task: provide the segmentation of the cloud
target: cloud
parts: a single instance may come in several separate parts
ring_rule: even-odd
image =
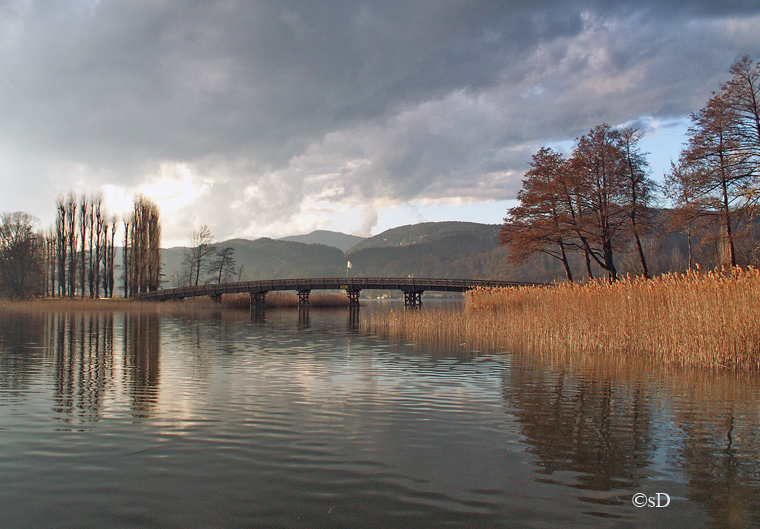
[[[542,144],[570,141],[602,121],[614,123],[679,120],[698,108],[726,76],[731,62],[746,53],[760,57],[755,28],[760,24],[760,8],[749,3],[701,2],[442,2],[370,1],[361,3],[203,2],[36,2],[19,0],[0,7],[0,171],[0,183],[8,191],[0,199],[0,209],[26,209],[45,220],[58,192],[94,192],[107,186],[122,198],[141,190],[163,203],[166,236],[177,242],[197,223],[212,225],[218,238],[281,234],[354,222],[341,230],[367,232],[375,223],[380,209],[411,202],[463,203],[514,198],[530,155]]]

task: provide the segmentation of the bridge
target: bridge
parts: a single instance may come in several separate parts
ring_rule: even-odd
[[[360,290],[399,290],[404,293],[404,306],[419,307],[422,302],[422,294],[427,291],[462,292],[478,288],[509,287],[535,285],[534,283],[507,281],[455,279],[407,278],[319,278],[262,280],[214,284],[164,289],[141,293],[136,296],[137,300],[154,301],[177,300],[191,297],[208,296],[217,301],[221,301],[222,294],[246,293],[250,294],[251,308],[263,308],[265,304],[265,296],[268,291],[297,291],[300,307],[307,307],[309,303],[309,295],[312,290],[342,290],[346,292],[350,307],[358,307]]]

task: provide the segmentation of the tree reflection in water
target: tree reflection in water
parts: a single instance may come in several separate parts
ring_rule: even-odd
[[[503,391],[505,399],[511,406],[529,445],[528,451],[536,455],[540,473],[547,476],[539,481],[561,484],[588,491],[609,492],[613,494],[585,494],[579,498],[590,503],[622,505],[630,503],[630,491],[638,487],[652,458],[653,440],[649,408],[640,388],[615,383],[608,377],[589,379],[570,375],[562,370],[542,370],[518,361],[506,372]]]
[[[112,313],[91,313],[49,312],[47,318],[44,339],[48,351],[52,352],[54,359],[55,385],[55,410],[63,421],[70,422],[74,418],[82,420],[90,420],[98,417],[107,388],[112,383],[113,363],[113,336],[114,322]]]
[[[34,381],[32,374],[46,365],[50,365],[54,378],[54,410],[66,424],[76,424],[99,419],[104,403],[104,399],[115,382],[116,371],[121,371],[125,388],[131,398],[133,414],[137,417],[149,416],[157,403],[159,383],[160,349],[160,327],[158,314],[133,313],[117,314],[109,311],[83,312],[50,312],[27,314],[3,313],[0,317],[0,343],[5,351],[1,358],[3,362],[15,364],[3,366],[0,387],[24,388]],[[123,366],[120,370],[115,367],[115,343],[120,341]]]
[[[124,359],[124,383],[129,390],[132,401],[133,411],[136,417],[145,418],[152,416],[158,401],[160,370],[160,320],[158,314],[137,312],[125,314],[123,351]]]
[[[558,366],[545,366],[515,354],[508,370],[504,371],[503,394],[525,437],[529,452],[535,454],[539,473],[547,476],[539,481],[585,490],[578,498],[589,503],[630,505],[631,493],[639,491],[663,463],[655,461],[665,455],[665,473],[681,477],[686,486],[687,500],[700,505],[710,521],[710,527],[760,527],[760,500],[757,493],[760,482],[760,401],[756,375],[744,375],[679,371],[663,374],[652,373],[651,369],[608,370],[603,367],[581,370]]]

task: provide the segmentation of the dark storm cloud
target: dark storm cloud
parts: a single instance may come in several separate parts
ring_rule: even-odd
[[[68,178],[63,186],[136,185],[158,178],[165,164],[185,164],[194,175],[189,181],[206,198],[177,212],[189,222],[191,210],[221,223],[226,203],[239,203],[240,215],[226,224],[231,234],[303,214],[308,200],[349,204],[413,200],[496,199],[514,197],[530,154],[542,143],[570,140],[601,121],[620,123],[643,118],[680,118],[697,108],[725,76],[731,62],[746,53],[757,56],[760,48],[755,29],[760,10],[756,2],[504,2],[482,1],[254,2],[6,1],[0,9],[0,154],[7,159],[0,167],[23,178]]]

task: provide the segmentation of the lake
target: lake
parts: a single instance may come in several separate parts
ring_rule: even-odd
[[[574,368],[505,351],[492,354],[392,343],[362,333],[349,310],[312,310],[308,313],[276,310],[254,318],[246,312],[189,312],[184,314],[30,311],[24,313],[0,312],[0,518],[1,528],[134,528],[343,527],[347,528],[514,527],[760,527],[760,387],[758,376],[595,367]]]

